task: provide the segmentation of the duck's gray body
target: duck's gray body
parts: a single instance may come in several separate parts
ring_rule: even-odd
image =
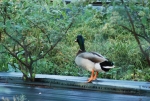
[[[77,54],[77,55],[75,59],[75,63],[79,66],[91,72],[92,70],[97,71],[99,72],[104,71],[100,64],[101,63],[105,61],[109,61],[107,59],[100,54],[95,52],[84,52]],[[105,67],[107,68],[106,65]]]

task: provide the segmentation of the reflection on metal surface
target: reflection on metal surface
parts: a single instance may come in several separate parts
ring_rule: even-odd
[[[0,97],[4,97],[9,99],[11,101],[13,100],[13,96],[19,96],[23,94],[27,99],[27,101],[29,100],[30,101],[84,101],[88,99],[88,101],[149,101],[150,97],[148,96],[132,95],[126,94],[112,93],[104,92],[89,90],[74,89],[54,88],[50,88],[32,87],[32,86],[30,87],[21,85],[11,84],[0,83],[0,87],[8,88],[12,91],[11,92],[10,94],[3,93],[5,92],[0,92]]]

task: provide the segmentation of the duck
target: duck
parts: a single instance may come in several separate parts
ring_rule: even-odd
[[[82,35],[77,35],[75,42],[77,42],[80,48],[77,53],[75,58],[75,62],[78,66],[83,68],[88,71],[91,72],[91,75],[87,82],[88,83],[93,82],[91,81],[96,80],[99,72],[108,72],[110,69],[115,67],[113,62],[109,60],[97,52],[87,52],[85,49],[84,43],[84,39]]]

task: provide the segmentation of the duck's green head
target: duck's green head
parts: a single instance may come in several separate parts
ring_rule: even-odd
[[[76,40],[75,41],[76,43],[77,41],[79,45],[81,50],[84,51],[85,51],[84,42],[84,37],[83,39],[82,35],[78,35]]]

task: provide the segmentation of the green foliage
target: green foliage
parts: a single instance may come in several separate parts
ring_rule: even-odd
[[[15,1],[8,0],[1,3],[2,6],[1,9],[1,26],[2,24],[1,32],[5,38],[2,40],[2,44],[11,56],[13,56],[13,63],[10,64],[19,69],[24,75],[24,79],[28,79],[29,78],[34,81],[34,79],[36,71],[36,65],[33,66],[34,63],[43,58],[61,41],[71,27],[73,23],[73,19],[76,14],[75,11],[72,15],[68,13],[67,14],[67,9],[64,5],[60,5],[61,2],[57,1],[53,2],[43,1],[29,1],[25,0],[21,1],[13,0]],[[13,66],[7,65],[11,68]],[[14,64],[18,64],[17,66]]]
[[[26,95],[22,95],[18,96],[15,96],[13,97],[13,101],[26,101],[27,100],[25,96]],[[8,98],[2,97],[2,101],[10,101]]]

